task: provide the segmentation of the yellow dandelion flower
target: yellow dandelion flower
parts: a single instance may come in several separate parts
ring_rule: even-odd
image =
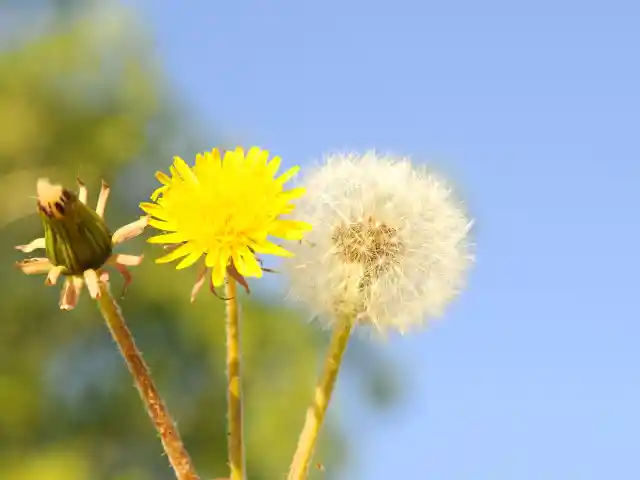
[[[196,156],[195,165],[191,167],[180,157],[175,157],[169,175],[159,171],[155,176],[162,185],[151,196],[152,202],[141,203],[141,208],[151,216],[150,225],[166,233],[149,238],[149,242],[168,245],[169,253],[155,261],[159,263],[167,263],[180,259],[176,269],[188,268],[204,256],[204,264],[192,293],[192,299],[203,284],[207,269],[211,269],[212,288],[223,284],[225,275],[233,276],[247,289],[244,277],[261,277],[264,270],[256,255],[269,254],[287,257],[293,254],[271,241],[270,236],[288,240],[301,240],[305,232],[311,229],[310,224],[282,217],[293,212],[295,205],[291,202],[304,194],[304,188],[285,189],[285,183],[294,177],[300,168],[296,166],[277,176],[281,159],[275,155],[270,161],[268,151],[253,146],[246,152],[239,147],[223,154],[217,149]]]

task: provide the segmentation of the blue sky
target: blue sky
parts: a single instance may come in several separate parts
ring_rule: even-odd
[[[634,245],[638,237],[640,81],[640,5],[630,1],[483,1],[371,0],[183,2],[128,0],[146,19],[157,43],[156,50],[174,85],[215,137],[265,146],[291,164],[318,160],[325,150],[374,148],[408,155],[446,170],[457,184],[477,221],[477,261],[468,288],[443,319],[428,330],[379,345],[403,365],[409,390],[406,399],[395,412],[349,423],[353,440],[360,442],[360,456],[345,480],[386,480],[393,478],[452,480],[640,479],[640,328],[637,302],[640,259]],[[335,411],[349,404],[342,384]]]

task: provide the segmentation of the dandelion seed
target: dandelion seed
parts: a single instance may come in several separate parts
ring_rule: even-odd
[[[307,192],[299,207],[299,218],[315,226],[303,241],[291,247],[295,257],[286,267],[291,278],[291,290],[294,297],[310,304],[332,326],[335,319],[346,316],[356,319],[358,323],[370,324],[383,331],[391,328],[403,332],[423,322],[425,318],[438,316],[462,288],[472,257],[468,236],[472,223],[446,183],[438,176],[424,169],[415,169],[408,159],[380,156],[368,151],[365,155],[339,154],[330,156],[325,164],[309,176],[305,184]]]
[[[113,247],[142,233],[148,222],[147,217],[142,217],[138,220],[119,229],[112,235],[103,219],[110,188],[103,182],[95,212],[87,207],[87,190],[85,185],[78,179],[79,191],[77,195],[59,185],[51,184],[48,179],[42,178],[37,181],[37,202],[45,233],[44,237],[35,240],[28,244],[15,247],[23,252],[28,253],[38,249],[44,249],[47,257],[31,258],[15,263],[26,274],[47,274],[46,285],[55,285],[61,275],[66,277],[60,299],[60,308],[67,311],[75,308],[80,293],[85,283],[92,298],[98,298],[100,294],[99,281],[108,279],[107,265],[113,265],[125,279],[124,291],[132,280],[127,267],[139,265],[143,257],[138,256],[113,253]]]
[[[164,244],[168,247],[166,255],[156,260],[157,263],[168,263],[179,259],[176,269],[188,268],[204,257],[204,269],[200,269],[192,294],[192,301],[204,283],[205,274],[210,271],[212,290],[222,285],[226,274],[235,279],[248,291],[245,277],[260,278],[265,270],[256,255],[269,254],[287,257],[292,254],[268,238],[277,237],[287,240],[300,240],[311,227],[306,223],[284,218],[294,210],[292,201],[303,195],[304,188],[285,189],[283,185],[298,172],[297,166],[276,177],[281,161],[279,157],[273,157],[269,162],[269,152],[253,147],[246,152],[241,148],[226,152],[223,157],[217,149],[197,155],[194,166],[190,167],[180,157],[175,157],[169,175],[158,171],[156,177],[162,185],[151,196],[152,202],[141,203],[141,208],[151,216],[150,225],[166,233],[148,239],[150,243]]]

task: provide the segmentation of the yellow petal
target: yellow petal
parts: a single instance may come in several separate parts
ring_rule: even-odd
[[[272,158],[272,160],[268,163],[267,167],[267,171],[270,176],[273,177],[277,172],[280,167],[281,163],[281,159],[278,155]]]
[[[191,253],[193,249],[192,245],[188,243],[184,243],[186,244],[181,245],[177,248],[166,255],[157,259],[156,258],[156,263],[161,264],[167,263],[171,262]]]
[[[221,268],[215,267],[217,268],[212,268],[212,284],[216,287],[217,287],[221,286],[224,282],[224,280],[226,272],[226,268]]]
[[[293,257],[294,255],[290,252],[279,246],[265,239],[266,240],[254,241],[252,242],[251,247],[256,253],[267,254],[275,255],[285,257]]]
[[[291,213],[295,210],[296,206],[295,204],[288,204],[278,209],[280,210],[280,214],[283,215]]]
[[[229,264],[232,254],[231,248],[227,246],[223,246],[219,251],[218,262],[217,266],[218,265],[219,265],[221,269],[226,271],[226,268]]]
[[[181,157],[176,156],[174,159],[174,165],[178,173],[183,180],[187,182],[196,182],[197,180],[192,170]]]
[[[172,232],[171,233],[161,234],[147,239],[147,242],[153,244],[174,244],[181,243],[187,241],[182,233]]]
[[[176,267],[177,270],[187,268],[191,266],[198,261],[198,259],[202,257],[203,251],[198,249],[194,250],[181,260]]]
[[[279,177],[275,181],[283,185],[285,183],[295,176],[298,172],[300,168],[299,166],[295,166],[290,169],[284,173]]]
[[[161,171],[157,171],[155,175],[155,178],[161,183],[165,186],[167,186],[171,184],[172,180],[168,175]]]
[[[166,213],[160,205],[153,203],[146,202],[142,202],[139,206],[144,211],[150,215],[162,219],[166,219]]]
[[[169,232],[173,232],[177,230],[177,228],[174,222],[172,222],[150,218],[148,224],[153,227],[157,229],[162,230]]]
[[[234,264],[238,272],[243,276],[261,278],[263,273],[261,267],[254,254],[250,252],[246,247],[233,255]]]
[[[208,251],[206,256],[205,259],[205,265],[210,268],[213,268],[217,263],[217,257],[218,259],[220,253],[219,249],[213,249]]]
[[[222,161],[220,150],[216,148],[214,148],[210,153],[211,160],[219,165],[221,165],[221,161]]]
[[[163,186],[158,188],[151,194],[150,198],[153,202],[157,201],[161,194],[165,192],[168,188],[168,186]]]
[[[203,173],[211,159],[209,155],[204,154],[200,154],[200,153],[196,155],[195,164],[193,170],[196,177]]]
[[[214,178],[218,176],[222,166],[221,162],[220,153],[216,148],[211,152],[205,152],[202,160],[194,168],[194,172],[198,178],[201,184],[205,183],[209,179]]]
[[[236,147],[236,150],[230,150],[225,152],[224,157],[222,163],[224,169],[236,169],[243,162],[244,158],[244,150],[240,147]]]
[[[299,198],[299,197],[303,196],[306,191],[307,190],[303,187],[297,187],[280,193],[279,198],[285,201],[288,201]]]
[[[245,153],[243,147],[239,146],[237,146],[234,150],[235,154],[243,158],[245,157]]]
[[[288,240],[299,240],[303,238],[304,232],[309,231],[313,228],[311,225],[305,222],[290,220],[275,220],[272,224],[269,230],[269,234],[273,236]]]
[[[269,157],[270,151],[266,150],[259,149],[259,153],[257,155],[257,165],[261,167],[266,167],[268,164]]]
[[[261,159],[262,150],[258,147],[255,146],[250,148],[246,155],[246,160],[248,164],[252,167],[257,167]]]
[[[221,249],[217,250],[216,255],[211,257],[207,256],[207,266],[212,267],[212,282],[215,287],[219,286],[223,284],[226,273],[226,270],[231,254],[229,247],[226,247]]]

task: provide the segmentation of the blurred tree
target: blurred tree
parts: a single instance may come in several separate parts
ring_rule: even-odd
[[[77,173],[89,184],[91,201],[95,201],[101,175],[112,181],[113,199],[107,212],[107,222],[114,228],[140,214],[136,206],[150,191],[154,157],[169,160],[185,136],[176,127],[179,115],[169,104],[145,43],[124,33],[140,30],[112,10],[78,10],[81,2],[6,2],[0,4],[0,12],[37,5],[66,13],[20,41],[9,39],[0,48],[0,257],[5,274],[0,275],[0,300],[4,314],[0,326],[0,480],[168,480],[173,476],[122,361],[95,307],[85,295],[78,309],[71,313],[57,311],[58,289],[45,289],[40,278],[28,278],[11,269],[11,263],[21,257],[11,248],[40,234],[39,221],[32,214],[35,179],[46,174],[71,186]],[[188,447],[204,479],[226,474],[225,396],[223,306],[219,299],[202,293],[194,305],[187,303],[194,272],[180,272],[148,262],[134,271],[135,281],[122,306],[135,336],[178,423]],[[252,480],[271,480],[284,477],[312,390],[326,338],[292,311],[255,296],[243,299],[245,408],[249,475]],[[354,349],[350,365],[361,379],[362,402],[371,405],[378,398],[387,406],[394,390],[388,364],[368,348]],[[345,459],[344,436],[334,421],[328,423],[319,454],[327,470],[317,476],[330,479]],[[132,253],[144,246],[142,241],[127,247]]]

